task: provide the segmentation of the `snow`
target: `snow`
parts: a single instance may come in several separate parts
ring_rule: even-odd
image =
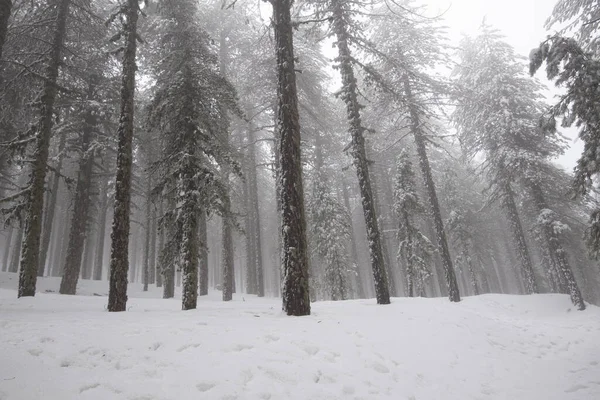
[[[280,300],[237,294],[232,302],[220,302],[220,291],[199,298],[197,311],[180,311],[180,299],[161,300],[159,288],[143,294],[141,284],[131,284],[127,313],[106,313],[107,282],[79,281],[79,297],[42,292],[59,288],[59,278],[40,278],[35,298],[16,298],[17,274],[0,273],[0,400],[103,399],[386,399],[476,399],[579,400],[600,399],[600,308],[590,305],[587,311],[577,312],[566,295],[535,295],[531,296],[487,295],[465,298],[459,303],[450,303],[446,299],[394,298],[391,305],[379,306],[372,300],[313,303],[311,317],[287,317],[282,313]]]

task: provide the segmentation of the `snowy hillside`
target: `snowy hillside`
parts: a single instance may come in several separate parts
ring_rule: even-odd
[[[280,301],[236,294],[232,302],[222,303],[219,291],[201,299],[197,310],[180,312],[180,300],[161,300],[158,291],[142,294],[138,285],[131,285],[128,313],[106,313],[106,282],[80,281],[80,291],[89,296],[63,296],[52,293],[38,293],[35,298],[16,299],[16,274],[0,274],[0,400],[135,399],[139,400],[194,399],[359,399],[464,400],[468,399],[585,400],[600,399],[600,308],[591,305],[586,312],[574,311],[567,296],[557,295],[518,296],[490,295],[467,298],[455,305],[444,299],[394,299],[390,306],[377,306],[373,300],[314,303],[311,317],[285,317],[280,311]],[[46,277],[39,281],[39,290],[56,290],[59,281]]]

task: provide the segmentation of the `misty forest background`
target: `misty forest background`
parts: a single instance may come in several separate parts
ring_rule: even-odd
[[[495,28],[483,23],[478,34],[453,47],[445,40],[444,19],[415,2],[400,0],[288,0],[252,1],[166,0],[142,2],[135,0],[0,0],[0,170],[3,222],[0,246],[1,270],[19,274],[18,297],[35,295],[37,276],[61,277],[60,294],[76,294],[79,279],[108,280],[110,312],[126,310],[127,282],[162,287],[166,299],[174,296],[176,286],[182,286],[182,308],[189,309],[212,287],[223,291],[223,300],[231,300],[233,292],[282,297],[285,312],[295,315],[310,314],[310,301],[376,297],[379,304],[389,303],[390,296],[446,296],[452,301],[484,293],[566,293],[580,310],[588,303],[600,304],[600,214],[595,177],[600,169],[600,63],[598,43],[600,8],[595,2],[559,0],[546,26],[556,32],[526,58],[514,52]],[[563,127],[576,129],[585,149],[573,172],[562,169],[555,160],[567,148]],[[539,76],[557,83],[559,95],[547,100],[547,87],[531,76],[539,69]]]

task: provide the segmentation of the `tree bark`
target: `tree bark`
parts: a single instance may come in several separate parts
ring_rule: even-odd
[[[3,272],[8,270],[8,265],[9,255],[11,248],[11,242],[14,235],[14,228],[11,224],[11,226],[9,226],[4,246],[3,254],[2,259],[2,270]]]
[[[249,180],[249,191],[250,203],[252,208],[253,230],[252,238],[254,241],[254,250],[253,254],[255,257],[254,265],[256,275],[255,280],[255,285],[256,293],[258,297],[264,297],[265,293],[264,284],[264,277],[262,253],[261,228],[261,223],[258,190],[258,178],[256,158],[256,139],[254,133],[254,127],[251,123],[248,130],[249,146],[249,167],[251,170],[251,177]]]
[[[347,16],[339,0],[332,0],[333,10],[333,29],[337,37],[338,59],[342,80],[342,98],[346,104],[348,121],[350,125],[349,130],[352,140],[352,147],[351,151],[357,173],[367,233],[367,237],[374,280],[377,304],[390,304],[390,299],[388,281],[384,259],[380,234],[375,207],[365,148],[364,129],[362,125],[360,113],[360,106],[357,95],[357,82],[354,74],[351,55],[348,43],[348,37]]]
[[[452,261],[450,254],[436,190],[427,154],[425,142],[421,128],[421,124],[419,115],[413,103],[414,99],[412,93],[408,77],[404,77],[404,89],[409,105],[409,109],[411,121],[411,128],[414,138],[417,150],[421,171],[428,196],[431,213],[433,219],[436,236],[436,240],[442,261],[446,283],[448,288],[448,296],[451,302],[456,302],[460,301],[460,296],[458,286]]]
[[[307,245],[300,142],[301,142],[295,69],[292,23],[290,10],[293,0],[272,0],[278,80],[277,84],[278,112],[277,131],[279,138],[280,177],[277,183],[281,201],[281,229],[282,243],[281,260],[283,275],[283,286],[282,290],[283,308],[287,315],[301,316],[310,314],[309,286]]]
[[[117,134],[118,138],[117,171],[115,190],[114,217],[111,236],[110,277],[108,312],[126,311],[127,295],[128,254],[130,223],[132,149],[135,85],[137,32],[137,24],[139,7],[138,0],[128,0],[125,7],[126,19],[124,26],[126,41],[123,58],[123,70],[121,96],[120,122]]]
[[[80,161],[74,203],[74,208],[69,237],[69,242],[62,280],[60,286],[59,293],[64,294],[75,294],[80,272],[84,247],[84,242],[87,242],[86,247],[92,245],[85,240],[88,233],[88,225],[90,217],[91,196],[90,195],[91,183],[94,161],[93,151],[90,151],[94,130],[97,124],[97,118],[93,109],[86,112],[81,142],[81,151],[82,153]],[[92,100],[95,95],[95,84],[90,82],[88,93],[88,100]]]
[[[256,171],[255,162],[252,156],[254,149],[250,132],[254,128],[250,123],[247,128],[247,146],[246,169],[246,178],[243,184],[243,195],[245,199],[245,237],[246,259],[246,294],[257,294],[257,273],[256,262],[257,258],[256,254],[255,225],[257,221],[254,215],[255,209],[253,205],[253,198],[251,194],[252,182],[255,178]]]
[[[64,158],[64,150],[66,142],[67,130],[64,130],[61,134],[58,149],[58,155],[57,164],[53,176],[52,187],[48,199],[47,198],[48,203],[44,212],[43,233],[42,242],[40,252],[38,271],[38,276],[43,276],[46,264],[47,264],[47,256],[52,235],[53,224],[55,213],[58,195],[60,180],[60,175]]]
[[[156,248],[157,228],[156,211],[156,207],[153,205],[151,213],[151,227],[149,249],[149,284],[156,284]]]
[[[0,59],[2,59],[3,47],[6,41],[7,32],[8,28],[8,24],[11,13],[12,7],[12,0],[0,0]],[[2,79],[0,76],[0,83]]]
[[[182,280],[182,310],[195,309],[197,305],[198,289],[198,269],[199,255],[198,226],[197,221],[198,215],[198,211],[196,195],[198,188],[195,177],[195,171],[189,167],[183,178],[182,196],[177,203],[182,204],[181,212],[182,224],[182,241],[180,245],[180,253]],[[195,148],[188,148],[187,152],[193,156]],[[194,130],[188,134],[195,135]]]
[[[40,100],[40,116],[36,126],[36,138],[34,146],[32,169],[30,176],[29,191],[27,198],[26,218],[21,256],[18,293],[18,297],[35,296],[39,260],[40,242],[42,223],[45,182],[50,140],[53,123],[54,106],[57,93],[57,83],[61,61],[62,48],[66,36],[67,18],[70,4],[70,0],[62,0],[57,4],[56,25],[46,75]]]
[[[164,248],[165,231],[166,227],[161,225],[158,230],[158,241],[157,250],[158,248],[157,256],[156,265],[157,263],[156,270],[156,287],[163,287],[163,266],[164,264],[161,259]],[[162,219],[163,215],[163,201],[159,199],[159,207],[158,214]]]

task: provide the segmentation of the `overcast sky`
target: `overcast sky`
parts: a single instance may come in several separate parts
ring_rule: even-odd
[[[550,33],[544,27],[545,20],[550,16],[556,0],[421,0],[422,4],[427,4],[435,14],[444,12],[444,18],[450,30],[451,40],[457,43],[462,34],[476,34],[485,16],[487,23],[499,29],[506,38],[507,42],[513,46],[518,53],[524,56],[528,56],[531,49],[538,46],[541,41]],[[571,148],[557,161],[569,170],[573,168],[582,151],[582,142],[574,140],[576,136],[575,129],[563,133],[572,139]],[[552,84],[545,80],[542,73],[538,73],[537,77],[553,89]]]

